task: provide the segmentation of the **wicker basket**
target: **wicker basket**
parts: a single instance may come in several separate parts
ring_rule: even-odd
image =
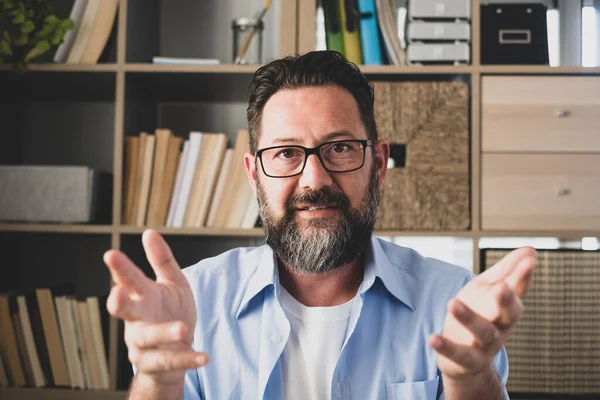
[[[509,377],[506,388],[513,393],[530,393],[576,395],[597,395],[600,399],[600,252],[568,250],[540,250],[532,287],[524,300],[525,314],[513,330],[506,344],[506,348],[509,359]],[[483,250],[482,255],[482,262],[485,268],[489,268],[506,254],[509,250]]]
[[[402,144],[406,146],[406,163],[404,167],[390,169],[382,189],[382,196],[376,229],[389,230],[467,230],[470,226],[469,147],[469,95],[468,84],[461,82],[375,82],[375,114],[380,139],[384,139],[393,144]]]

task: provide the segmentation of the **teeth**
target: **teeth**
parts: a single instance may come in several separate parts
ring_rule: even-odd
[[[309,207],[306,209],[310,211],[314,210],[318,210],[327,208],[327,206],[320,206],[316,207]]]

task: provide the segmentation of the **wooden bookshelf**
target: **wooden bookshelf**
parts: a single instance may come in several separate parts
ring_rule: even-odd
[[[0,120],[9,121],[10,134],[5,145],[20,149],[22,155],[0,150],[0,163],[87,163],[113,173],[112,218],[99,225],[25,224],[0,223],[0,236],[8,243],[1,250],[12,252],[11,244],[32,239],[35,243],[61,241],[66,246],[73,237],[92,242],[95,252],[88,256],[87,249],[72,248],[77,260],[93,257],[90,264],[101,264],[101,248],[120,248],[147,269],[140,242],[143,227],[123,225],[121,213],[123,198],[123,139],[144,129],[169,128],[183,136],[193,129],[218,132],[225,131],[232,141],[238,128],[245,126],[245,110],[247,99],[247,85],[259,65],[233,65],[228,50],[231,44],[228,37],[224,46],[215,34],[201,43],[193,38],[205,35],[204,29],[227,33],[231,21],[212,21],[204,27],[185,28],[185,21],[202,19],[201,7],[207,7],[206,2],[184,1],[177,5],[169,5],[170,11],[163,15],[159,11],[169,0],[120,0],[116,44],[116,60],[93,65],[40,63],[30,65],[30,71],[23,79],[32,89],[22,98],[26,103],[12,104],[10,93],[20,87],[7,66],[0,66],[0,85],[9,84],[7,90],[0,94],[0,102],[10,107],[0,110]],[[600,67],[587,68],[575,66],[505,66],[481,65],[479,61],[479,36],[480,32],[479,1],[473,0],[472,41],[472,65],[455,66],[359,66],[369,78],[407,80],[414,76],[466,76],[470,86],[470,114],[471,228],[465,231],[376,231],[377,236],[428,237],[453,237],[470,239],[473,243],[473,266],[479,272],[479,240],[488,237],[555,237],[571,239],[600,235],[598,230],[563,230],[541,231],[533,229],[492,231],[481,229],[481,124],[482,78],[488,75],[577,75],[600,76]],[[264,237],[263,230],[188,228],[179,229],[156,227],[172,246],[182,265],[189,265],[203,258],[233,247],[260,244]],[[311,50],[314,45],[314,32],[307,32],[306,26],[314,25],[315,0],[282,0],[274,3],[266,21],[278,30],[279,43],[271,44],[273,57]],[[118,378],[127,364],[118,323],[112,320],[110,332],[109,365],[112,391],[103,392],[50,389],[0,388],[0,399],[120,399],[125,397],[124,384]],[[152,65],[150,61],[152,54],[179,57],[220,57],[224,64],[201,66]],[[24,262],[22,253],[15,251],[11,256],[11,268]],[[68,122],[72,115],[83,115],[88,122],[82,129],[78,122]],[[95,283],[107,294],[112,283],[108,280]],[[80,141],[83,151],[71,143],[78,134],[86,137]],[[222,0],[207,0],[210,6],[217,7]],[[250,16],[257,10],[236,9],[236,15],[247,10]],[[148,96],[139,94],[145,88],[153,88]],[[57,115],[43,124],[37,119]],[[184,18],[180,27],[173,24],[178,17]],[[201,120],[193,115],[200,110],[199,115],[212,117]],[[50,147],[46,148],[47,136],[54,137]],[[103,268],[79,264],[76,268]],[[13,117],[14,110],[24,117]],[[240,5],[243,0],[228,0]],[[0,280],[8,272],[2,269]],[[186,34],[185,29],[197,29]]]

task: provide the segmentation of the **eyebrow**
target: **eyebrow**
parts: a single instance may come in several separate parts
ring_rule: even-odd
[[[354,135],[349,131],[345,130],[340,130],[342,131],[337,131],[326,134],[323,138],[324,142],[339,138],[347,138],[354,139]],[[273,144],[280,143],[298,143],[302,141],[298,138],[294,137],[288,138],[278,138],[273,141]]]

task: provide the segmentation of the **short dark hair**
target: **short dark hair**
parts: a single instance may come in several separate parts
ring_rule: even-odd
[[[271,96],[283,89],[295,89],[336,84],[350,92],[357,102],[361,118],[369,139],[377,141],[377,130],[374,115],[374,89],[372,83],[368,81],[356,65],[350,62],[338,51],[325,50],[308,52],[302,55],[289,56],[271,61],[257,70],[253,77],[247,115],[250,137],[250,150],[252,154],[256,154],[259,139],[262,114],[265,105]]]

